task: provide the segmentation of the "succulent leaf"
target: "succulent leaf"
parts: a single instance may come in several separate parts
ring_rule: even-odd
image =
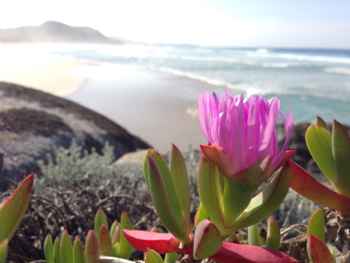
[[[72,262],[73,250],[73,246],[71,241],[67,230],[65,230],[62,236],[61,241],[60,250],[60,254],[61,262],[69,263]]]
[[[257,224],[255,224],[248,227],[248,244],[252,246],[259,246],[259,232]]]
[[[175,191],[172,185],[172,181],[168,182],[168,187],[165,180],[166,176],[162,173],[154,159],[152,157],[148,157],[149,163],[148,165],[149,169],[149,174],[148,174],[150,189],[150,193],[152,197],[155,208],[159,217],[163,224],[168,230],[170,232],[184,244],[189,244],[190,242],[189,236],[183,222],[182,218],[181,209],[180,212],[180,218],[176,212],[175,213],[174,205],[179,206],[178,200],[176,198]],[[171,199],[169,193],[173,191],[172,197]],[[170,177],[166,180],[171,180]],[[168,175],[170,176],[170,170]]]
[[[310,125],[306,132],[305,136],[305,140],[310,153],[320,169],[323,172],[330,182],[334,183],[334,166],[332,148],[332,140],[331,135],[328,130],[318,126]]]
[[[171,253],[169,253],[165,254],[164,261],[164,263],[175,263],[177,258],[177,253],[175,252]]]
[[[292,176],[292,171],[290,161],[288,161],[281,170],[274,178],[268,186],[260,193],[252,199],[249,205],[243,213],[239,216],[234,224],[230,227],[236,230],[255,224],[261,221],[273,213],[279,206],[283,201],[289,189],[290,183]]]
[[[171,176],[177,197],[179,201],[183,216],[184,225],[186,229],[187,235],[190,235],[192,230],[190,214],[190,206],[189,185],[188,176],[185,161],[181,153],[177,147],[172,143],[170,154],[170,170]]]
[[[205,258],[212,255],[218,251],[222,245],[223,241],[220,231],[216,228],[214,224],[208,220],[204,219],[198,225],[195,231],[194,241],[193,248],[193,257],[197,260]]]
[[[108,231],[108,224],[106,215],[102,209],[101,207],[100,207],[95,216],[94,223],[94,228],[95,234],[98,238],[100,236],[99,232],[102,225],[104,224]],[[98,241],[99,243],[99,240]]]
[[[73,248],[73,263],[85,263],[85,259],[84,252],[81,241],[80,240],[77,235],[74,241]]]
[[[350,139],[349,135],[344,127],[338,122],[335,119],[333,123],[332,139],[333,153],[335,173],[334,186],[338,192],[350,198],[350,178],[349,174],[350,168]]]
[[[132,230],[134,229],[130,219],[125,212],[122,212],[121,219],[120,230],[121,228],[120,235],[120,240],[118,250],[118,257],[120,258],[129,259],[129,258],[131,255],[133,248],[125,237],[123,231],[126,230]]]
[[[186,245],[180,249],[179,247],[180,241],[174,237],[171,233],[160,233],[144,231],[136,230],[131,231],[129,230],[124,230],[124,234],[128,241],[134,248],[143,252],[147,252],[148,247],[149,248],[154,250],[161,254],[176,252],[180,252],[184,254],[192,254],[193,251],[191,246]]]
[[[111,226],[110,231],[110,238],[113,239],[113,237],[115,230],[118,225],[118,221],[116,220],[115,219]]]
[[[202,220],[207,219],[209,220],[209,216],[208,214],[205,210],[202,204],[202,202],[201,202],[199,207],[196,213],[194,221],[194,226],[197,227],[197,226]]]
[[[102,224],[99,232],[99,239],[100,255],[107,256],[113,256],[113,252],[112,243],[107,227],[103,224]]]
[[[330,133],[330,132],[329,128],[327,124],[321,117],[317,116],[317,126],[321,127],[325,129]]]
[[[47,263],[54,263],[54,254],[52,238],[50,234],[48,234],[45,239],[44,244],[44,251],[45,259]]]
[[[114,246],[116,244],[120,242],[120,232],[121,234],[120,226],[117,226],[115,229],[113,236],[111,242],[112,240],[112,245]]]
[[[307,237],[308,239],[311,234],[319,239],[323,242],[325,241],[325,222],[323,210],[322,208],[318,208],[310,217],[307,229]]]
[[[278,250],[280,245],[280,228],[275,220],[270,216],[268,220],[267,235],[266,242],[265,246],[272,249]]]
[[[84,253],[85,257],[85,263],[100,263],[99,256],[99,251],[98,242],[95,234],[94,231],[90,230],[87,235],[85,245],[85,249]]]
[[[214,260],[221,263],[241,263],[245,262],[254,263],[272,263],[270,262],[279,263],[297,263],[298,261],[279,251],[268,248],[262,247],[257,246],[243,245],[232,243],[223,242],[223,244],[219,251],[213,255],[209,257]]]
[[[210,217],[211,220],[218,228],[223,236],[231,234],[232,230],[225,234],[224,220],[223,213],[223,199],[221,191],[220,181],[219,177],[220,175],[217,169],[217,166],[211,162],[203,155],[202,156],[199,164],[198,173],[198,189],[202,204],[205,210]]]
[[[310,235],[307,241],[307,250],[309,257],[310,261],[313,263],[330,263],[335,262],[332,255],[329,250],[327,246],[319,239],[318,238],[313,236],[314,235]]]
[[[151,190],[149,182],[149,173],[151,168],[149,164],[149,158],[153,159],[156,164],[156,165],[160,172],[160,174],[163,178],[167,194],[168,197],[172,208],[176,216],[180,219],[183,217],[179,201],[177,197],[175,189],[171,175],[170,170],[166,162],[162,156],[160,154],[153,150],[149,150],[146,155],[143,164],[143,169],[146,180],[150,194]]]
[[[8,245],[8,239],[6,238],[0,242],[0,263],[5,263],[6,259],[7,259]]]
[[[56,237],[54,244],[54,262],[57,263],[61,263],[60,250],[61,245],[60,238],[58,237]]]
[[[146,255],[145,263],[162,263],[164,262],[162,258],[156,251],[152,249],[148,249],[147,252],[147,257]]]
[[[25,178],[12,195],[9,199],[4,201],[6,204],[1,208],[0,227],[0,241],[6,238],[10,240],[20,223],[25,213],[28,206],[30,200],[33,187],[34,175],[33,173]]]
[[[340,194],[328,188],[319,182],[315,179],[308,173],[302,168],[294,162],[290,162],[293,172],[292,181],[291,179],[290,187],[295,191],[304,197],[310,200],[323,206],[326,206],[335,210],[343,213],[350,212],[350,198]]]
[[[224,225],[228,226],[232,225],[242,212],[247,208],[251,201],[254,193],[258,188],[260,184],[253,184],[247,186],[243,183],[230,178],[225,177],[225,186],[223,196]]]

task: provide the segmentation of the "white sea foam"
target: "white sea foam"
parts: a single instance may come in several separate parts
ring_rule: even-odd
[[[350,68],[327,68],[323,70],[325,71],[323,72],[334,74],[339,74],[350,75]]]

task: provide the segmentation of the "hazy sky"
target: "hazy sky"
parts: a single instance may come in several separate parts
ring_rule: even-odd
[[[117,36],[136,41],[147,42],[174,43],[182,43],[208,45],[250,46],[259,47],[299,47],[350,48],[350,0],[220,0],[101,0],[95,1],[85,0],[11,0],[1,2],[0,28],[5,28],[31,25],[36,26],[50,20],[59,21],[74,26],[88,26],[98,30],[104,34],[112,37]]]

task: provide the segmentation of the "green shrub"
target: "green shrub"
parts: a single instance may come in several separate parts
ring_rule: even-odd
[[[88,177],[94,184],[98,184],[102,180],[109,178],[113,175],[113,167],[112,165],[115,160],[114,151],[114,147],[107,142],[106,142],[102,151],[103,155],[99,155],[93,147],[90,154],[89,154],[87,150],[82,151],[82,147],[77,144],[75,139],[73,139],[70,148],[56,147],[54,150],[54,154],[47,154],[46,160],[38,160],[37,163],[41,172],[41,176],[35,182],[34,188],[36,193],[40,193],[46,186],[51,186],[55,185],[66,186],[72,181],[83,177],[84,176]]]

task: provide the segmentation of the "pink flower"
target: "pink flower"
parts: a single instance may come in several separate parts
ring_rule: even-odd
[[[203,153],[208,159],[216,164],[223,175],[231,177],[258,162],[266,159],[271,172],[279,168],[285,157],[292,158],[286,155],[290,139],[292,124],[292,116],[291,109],[285,118],[280,111],[280,102],[276,97],[266,102],[261,95],[255,97],[252,96],[244,100],[243,94],[232,97],[227,88],[219,100],[214,92],[212,96],[208,92],[204,91],[199,95],[198,106],[199,118],[202,130],[210,146],[201,146]],[[280,115],[284,123],[285,129],[285,141],[281,150],[278,150],[278,142],[275,125],[278,115]]]

